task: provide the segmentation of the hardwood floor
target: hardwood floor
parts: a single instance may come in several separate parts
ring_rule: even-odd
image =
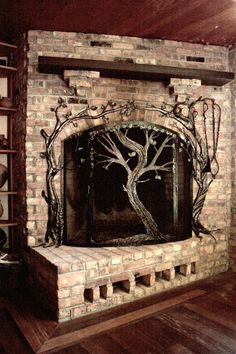
[[[42,315],[39,317],[26,307],[20,307],[8,299],[0,298],[0,354],[16,354],[41,353],[96,354],[154,354],[159,353],[188,354],[193,353],[206,354],[215,353],[219,354],[236,353],[236,273],[227,272],[202,281],[157,295],[98,314],[94,314],[71,322],[58,325],[54,322],[46,319]],[[16,322],[30,344],[31,348],[17,327]]]

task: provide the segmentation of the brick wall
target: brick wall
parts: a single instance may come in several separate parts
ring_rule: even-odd
[[[54,115],[49,108],[57,105],[57,99],[59,95],[69,98],[70,94],[66,81],[57,75],[45,74],[39,74],[37,70],[38,55],[61,56],[67,57],[108,60],[125,60],[140,63],[160,64],[218,70],[228,70],[228,49],[223,47],[198,45],[168,41],[150,40],[136,38],[102,35],[39,31],[30,31],[28,35],[29,51],[27,106],[26,167],[28,224],[29,245],[34,245],[43,239],[45,231],[47,218],[47,207],[41,196],[41,190],[45,188],[45,180],[46,162],[40,158],[40,152],[44,150],[44,143],[39,131],[43,128],[50,131],[54,124]],[[203,222],[210,228],[223,228],[228,236],[230,226],[231,164],[230,158],[231,154],[230,137],[231,122],[230,115],[230,94],[228,86],[218,88],[203,86],[196,88],[192,94],[192,98],[202,97],[214,97],[222,109],[222,124],[220,136],[219,150],[220,174],[211,186],[202,218]],[[159,82],[150,82],[130,80],[100,78],[86,75],[84,79],[77,80],[77,91],[80,104],[71,108],[76,109],[83,108],[85,101],[98,105],[103,103],[110,99],[119,100],[133,99],[139,103],[152,102],[157,104],[164,101],[169,102],[174,102],[176,98],[175,93],[170,97],[169,89]],[[194,57],[201,57],[205,59],[201,62],[194,61]],[[193,61],[187,60],[190,55]]]
[[[232,122],[231,129],[232,155],[231,164],[232,168],[231,173],[231,185],[232,189],[231,194],[231,234],[230,241],[229,246],[230,244],[229,252],[230,250],[231,268],[236,270],[236,157],[235,153],[236,149],[236,138],[235,140],[236,134],[236,82],[234,81],[231,85],[231,92]],[[229,53],[230,70],[236,74],[236,47],[232,47]]]
[[[28,45],[28,54],[22,51],[18,81],[22,88],[21,96],[22,106],[18,114],[19,120],[15,127],[16,146],[21,151],[17,165],[19,171],[23,170],[17,182],[20,190],[20,183],[26,181],[26,204],[23,191],[20,203],[16,210],[22,220],[27,219],[27,242],[31,247],[44,240],[47,220],[47,206],[40,193],[45,187],[46,161],[40,158],[40,153],[45,150],[44,143],[40,133],[41,128],[51,133],[55,123],[54,113],[50,111],[50,107],[56,107],[58,96],[64,97],[69,102],[71,98],[71,91],[68,85],[76,86],[78,102],[70,105],[73,112],[83,109],[86,103],[100,105],[111,99],[122,102],[128,99],[134,100],[140,104],[152,103],[157,105],[163,102],[173,103],[184,99],[190,95],[193,100],[200,96],[214,98],[222,110],[222,122],[219,141],[218,156],[220,171],[216,179],[211,185],[201,219],[204,225],[210,229],[220,228],[221,232],[217,236],[217,243],[210,237],[206,237],[202,243],[195,239],[186,240],[182,243],[150,246],[127,250],[117,249],[100,250],[94,259],[91,259],[91,250],[76,251],[66,246],[60,248],[30,250],[24,255],[29,268],[29,283],[42,294],[42,299],[49,299],[48,305],[61,321],[77,317],[86,312],[94,311],[158,291],[162,288],[176,286],[226,270],[228,266],[228,239],[231,227],[232,232],[231,249],[234,250],[234,224],[230,214],[234,209],[234,200],[231,196],[231,188],[234,182],[234,158],[232,154],[231,138],[234,131],[234,117],[231,113],[232,104],[230,86],[217,87],[194,85],[187,81],[172,81],[173,88],[170,95],[170,89],[159,82],[152,82],[118,79],[100,78],[98,73],[90,72],[64,72],[64,78],[57,75],[47,74],[39,74],[37,68],[39,55],[118,61],[123,60],[136,63],[158,64],[217,70],[229,70],[229,53],[227,48],[166,41],[102,35],[39,31],[30,31],[23,41],[23,49]],[[56,143],[57,159],[60,155],[61,141],[73,132],[86,129],[102,122],[82,122],[76,127],[71,127],[62,133]],[[150,112],[139,113],[131,118],[156,122],[160,119]],[[135,284],[134,277],[138,270],[142,285],[140,290]],[[161,271],[165,271],[163,276],[169,278],[168,282],[158,281]],[[125,289],[125,294],[115,290],[118,283]],[[174,276],[183,268],[186,274],[181,278]],[[96,283],[97,278],[101,279],[102,274],[108,283]],[[60,176],[56,180],[56,189],[60,190]],[[121,277],[128,266],[128,278]],[[193,262],[198,262],[198,271],[194,270]],[[231,64],[235,63],[235,56],[231,53]],[[21,231],[24,232],[24,222],[20,223]],[[28,57],[28,67],[26,71]]]

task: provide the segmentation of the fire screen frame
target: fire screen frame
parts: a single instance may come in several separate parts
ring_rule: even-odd
[[[192,181],[187,153],[178,147],[185,143],[176,132],[159,124],[136,120],[129,122],[110,123],[73,134],[66,138],[62,147],[62,152],[64,163],[67,167],[63,170],[62,179],[64,214],[65,223],[64,242],[69,245],[102,247],[150,244],[181,240],[191,237]],[[184,187],[186,193],[183,197],[179,190],[179,186],[182,193]],[[109,219],[113,226],[109,229]],[[163,190],[168,187],[168,192]],[[186,219],[184,225],[182,219]],[[124,214],[120,211],[125,209]]]
[[[55,155],[54,143],[58,136],[68,125],[72,124],[75,128],[80,120],[93,120],[102,119],[105,125],[109,120],[109,116],[115,113],[119,113],[122,117],[129,116],[135,111],[140,110],[145,110],[159,113],[162,117],[172,119],[180,138],[186,143],[181,145],[181,148],[185,150],[189,158],[189,162],[192,168],[192,175],[197,185],[198,189],[193,201],[192,210],[192,229],[196,236],[201,238],[201,234],[213,235],[212,231],[204,227],[199,220],[210,184],[215,178],[219,170],[219,166],[216,155],[217,151],[221,117],[221,109],[214,99],[200,97],[194,101],[187,100],[183,102],[178,102],[173,105],[164,103],[159,106],[152,104],[142,107],[132,101],[128,101],[124,103],[109,101],[104,105],[97,107],[88,105],[82,110],[74,114],[68,109],[65,99],[59,97],[57,107],[51,109],[55,114],[56,122],[53,131],[49,135],[43,128],[40,133],[44,139],[46,150],[39,155],[47,161],[46,182],[46,191],[42,190],[42,196],[48,205],[48,215],[47,228],[45,236],[45,246],[55,245],[56,247],[60,246],[63,240],[64,218],[62,198],[59,198],[55,188],[55,178],[58,173],[66,167],[60,162],[56,162]],[[211,146],[208,144],[211,140]]]

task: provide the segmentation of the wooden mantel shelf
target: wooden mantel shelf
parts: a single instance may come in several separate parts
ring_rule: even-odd
[[[156,81],[163,81],[168,82],[170,78],[180,78],[197,79],[201,80],[203,85],[222,86],[226,84],[234,79],[234,73],[230,72],[196,69],[177,67],[155,65],[137,64],[124,62],[80,59],[43,56],[39,56],[38,63],[39,72],[44,73],[63,74],[63,70],[81,70],[96,71],[100,72],[101,77],[117,78]]]

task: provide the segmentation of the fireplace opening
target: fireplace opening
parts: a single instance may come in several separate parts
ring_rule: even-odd
[[[177,133],[150,123],[138,122],[131,122],[112,125],[108,125],[71,136],[64,141],[63,153],[64,157],[63,180],[64,218],[65,222],[64,231],[64,243],[77,246],[114,246],[148,244],[168,242],[181,240],[191,237],[192,193],[192,184],[191,167],[185,148],[185,142],[181,140]]]

